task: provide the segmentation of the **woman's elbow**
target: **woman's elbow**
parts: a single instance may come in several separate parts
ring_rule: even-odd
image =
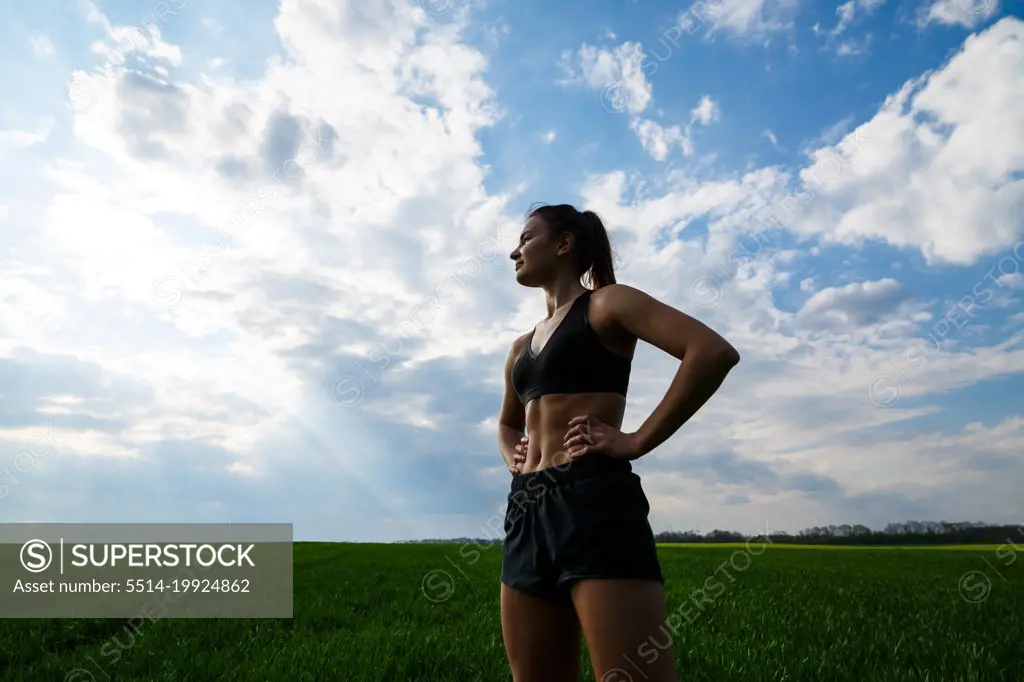
[[[737,349],[723,339],[709,350],[709,359],[712,364],[717,367],[725,374],[740,362],[740,355]]]
[[[740,362],[740,355],[737,349],[730,344],[727,343],[721,352],[721,361],[730,369]]]

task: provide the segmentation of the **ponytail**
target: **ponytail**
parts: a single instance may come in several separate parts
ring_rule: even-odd
[[[587,210],[582,212],[583,219],[590,225],[590,246],[588,250],[593,259],[587,273],[592,288],[596,290],[602,287],[616,283],[614,272],[613,255],[609,238],[604,225],[599,216],[592,211]]]
[[[581,212],[568,203],[559,205],[543,205],[531,211],[529,217],[538,216],[544,220],[554,234],[569,232],[574,235],[576,246],[576,261],[579,277],[588,279],[591,288],[595,290],[615,283],[612,247],[605,226],[597,214],[588,210]]]

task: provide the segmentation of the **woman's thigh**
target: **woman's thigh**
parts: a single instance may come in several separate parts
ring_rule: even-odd
[[[512,671],[514,682],[577,682],[579,678],[580,660],[580,626],[572,602],[541,599],[501,584],[501,617],[504,642]]]
[[[627,682],[631,680],[643,680],[647,682],[678,682],[675,658],[672,645],[672,633],[667,624],[667,610],[662,582],[650,580],[613,579],[584,579],[573,585],[571,594],[593,666],[595,679],[599,682]]]

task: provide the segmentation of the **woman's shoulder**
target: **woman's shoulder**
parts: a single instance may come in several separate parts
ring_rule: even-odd
[[[635,287],[621,283],[613,283],[592,291],[591,298],[595,305],[612,308],[622,305],[637,304],[650,298],[645,292]]]
[[[510,355],[516,355],[521,351],[533,332],[529,331],[522,334],[513,340],[510,349]]]

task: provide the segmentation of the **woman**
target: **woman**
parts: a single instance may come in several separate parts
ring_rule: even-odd
[[[514,682],[556,682],[578,680],[581,630],[587,643],[596,681],[677,681],[672,647],[654,649],[648,639],[663,647],[667,608],[646,497],[630,463],[664,442],[710,398],[739,359],[739,353],[712,329],[634,288],[615,283],[609,238],[599,216],[564,204],[537,208],[529,214],[516,249],[510,254],[519,284],[544,289],[549,317],[513,343],[505,365],[505,389],[499,421],[499,448],[513,476],[506,515],[501,582],[501,611],[503,635]],[[678,358],[681,363],[664,400],[636,432],[620,432],[633,353],[639,338]],[[580,283],[585,274],[593,288]]]

